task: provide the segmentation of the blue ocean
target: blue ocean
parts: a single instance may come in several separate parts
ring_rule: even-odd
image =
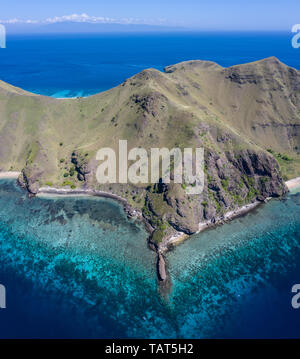
[[[62,98],[67,97],[86,96],[110,89],[142,70],[151,67],[161,70],[166,66],[183,61],[197,59],[214,61],[225,67],[253,61],[271,56],[275,56],[288,65],[300,69],[300,50],[292,48],[291,41],[294,34],[290,33],[225,33],[188,33],[139,34],[67,35],[19,36],[7,34],[7,49],[0,49],[0,79],[14,85],[35,93]]]
[[[0,309],[0,338],[300,338],[300,311],[292,308],[292,286],[300,281],[300,192],[296,190],[285,197],[262,205],[252,212],[229,223],[194,236],[168,253],[166,260],[170,273],[172,285],[170,292],[162,294],[157,283],[155,269],[155,254],[146,247],[147,234],[144,228],[128,220],[119,204],[108,199],[81,197],[58,197],[28,198],[27,193],[12,180],[0,180],[0,283],[5,285],[7,294],[7,309]],[[162,70],[165,66],[186,60],[199,59],[216,61],[224,67],[272,56],[293,67],[300,68],[300,51],[291,47],[291,34],[277,33],[185,33],[181,34],[94,35],[26,36],[8,36],[6,49],[0,49],[0,79],[32,92],[57,97],[86,96],[109,89],[145,68],[153,67]]]
[[[147,248],[145,230],[128,220],[120,206],[112,201],[99,198],[77,197],[28,198],[27,193],[16,185],[15,180],[0,180],[0,283],[5,284],[7,293],[7,309],[0,309],[0,338],[7,338],[279,338],[294,338],[300,336],[300,311],[292,308],[292,285],[299,283],[300,263],[300,193],[290,194],[284,199],[271,201],[245,216],[215,229],[196,235],[176,248],[166,256],[172,282],[171,291],[167,294],[159,292],[156,278],[154,253]]]

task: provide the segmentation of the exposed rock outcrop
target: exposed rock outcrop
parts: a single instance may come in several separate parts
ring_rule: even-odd
[[[86,175],[90,173],[91,171],[89,164],[89,162],[86,155],[83,154],[78,151],[75,150],[72,154],[71,161],[75,166],[75,169],[77,173],[77,177],[79,181],[86,181]]]
[[[167,278],[166,268],[166,264],[162,254],[159,251],[157,258],[157,266],[158,276],[161,281],[165,281]]]

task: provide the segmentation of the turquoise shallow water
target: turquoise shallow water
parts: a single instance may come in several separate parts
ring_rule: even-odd
[[[195,236],[173,251],[169,256],[168,260],[173,280],[173,291],[171,299],[177,312],[182,335],[190,337],[300,337],[299,325],[300,314],[290,306],[291,296],[290,292],[293,284],[298,283],[300,279],[300,192],[281,201],[273,200],[243,217],[217,228]]]
[[[172,289],[167,300],[161,298],[157,288],[154,253],[147,249],[146,242],[147,235],[144,229],[128,221],[119,205],[112,201],[96,198],[59,198],[53,199],[37,198],[29,199],[24,191],[16,186],[13,180],[0,180],[0,283],[5,285],[7,290],[7,309],[0,311],[0,338],[19,337],[61,338],[132,337],[165,338],[184,337],[188,338],[217,337],[300,337],[299,324],[300,312],[291,308],[291,286],[300,282],[300,194],[290,195],[284,200],[274,200],[251,213],[228,224],[195,236],[169,253],[167,259],[172,279]]]

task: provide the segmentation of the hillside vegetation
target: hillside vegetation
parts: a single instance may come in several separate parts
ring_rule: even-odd
[[[156,243],[176,229],[190,234],[197,231],[199,222],[218,218],[228,211],[259,198],[263,199],[269,196],[281,196],[286,190],[283,181],[298,176],[300,172],[300,72],[283,64],[274,57],[256,62],[225,68],[209,61],[189,61],[167,67],[163,73],[154,69],[144,70],[113,89],[87,98],[57,99],[32,94],[0,81],[0,169],[4,171],[15,170],[23,171],[20,181],[34,194],[42,186],[100,189],[120,195],[127,199],[132,206],[143,211],[143,215],[156,230]],[[140,146],[148,150],[152,147],[205,147],[205,191],[199,196],[187,196],[182,185],[172,183],[168,185],[98,185],[95,175],[97,164],[94,156],[101,147],[112,147],[118,152],[119,139],[128,139],[128,149]]]

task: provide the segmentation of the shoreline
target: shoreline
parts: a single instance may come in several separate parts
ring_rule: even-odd
[[[148,222],[144,218],[141,211],[133,208],[126,199],[112,193],[108,192],[90,189],[75,189],[47,187],[40,187],[35,196],[40,197],[49,198],[57,196],[72,197],[76,196],[81,197],[97,197],[115,200],[124,206],[124,210],[128,217],[140,220],[145,223],[146,231],[151,234],[154,230]],[[255,200],[255,202],[247,204],[241,207],[227,212],[223,215],[212,220],[205,221],[199,223],[198,231],[193,234],[198,234],[205,230],[232,220],[249,212],[253,209],[265,202],[269,201],[272,198],[270,197],[263,202]],[[178,244],[191,236],[184,232],[176,231],[155,250],[164,253],[168,250],[168,246],[172,244]],[[0,173],[0,179],[17,179],[21,173],[16,171],[4,171]],[[285,182],[286,185],[289,191],[294,189],[300,186],[300,177],[297,177]]]
[[[21,173],[22,172],[12,171],[3,171],[5,172],[0,172],[0,179],[17,179]]]
[[[111,192],[100,191],[89,189],[74,189],[76,190],[68,189],[62,189],[47,187],[41,187],[35,196],[41,198],[69,197],[95,197],[102,198],[111,199],[116,201],[123,206],[123,209],[128,218],[133,220],[142,222],[144,224],[145,228],[149,235],[148,240],[149,244],[149,238],[153,231],[153,229],[143,216],[141,211],[135,209],[130,205],[126,199],[115,194],[109,193]]]
[[[129,204],[127,200],[115,194],[109,193],[111,192],[100,191],[89,189],[74,189],[76,190],[68,189],[62,189],[47,187],[41,187],[35,195],[37,197],[44,198],[65,197],[95,197],[111,199],[116,201],[123,205],[123,208],[128,217],[132,219],[138,219],[143,220],[142,213],[134,208]]]
[[[210,229],[228,222],[246,214],[251,211],[265,202],[255,201],[255,202],[248,204],[234,210],[227,212],[223,215],[217,218],[213,221],[209,220],[199,223],[198,231],[191,235],[189,235],[183,232],[179,232],[179,231],[172,236],[163,243],[160,247],[161,252],[167,253],[171,245],[178,245],[189,238],[190,236],[198,234],[208,229]],[[272,198],[267,198],[266,201],[270,200]]]
[[[127,200],[115,194],[108,192],[89,189],[75,189],[44,187],[40,187],[37,193],[33,195],[41,198],[68,197],[72,197],[76,196],[81,197],[94,197],[105,198],[114,200],[123,205],[123,209],[128,218],[134,220],[139,221],[144,224],[145,228],[149,235],[147,240],[149,249],[153,250],[157,256],[157,275],[158,281],[162,283],[166,282],[168,276],[167,275],[166,264],[163,256],[169,251],[171,246],[176,246],[188,239],[191,235],[178,231],[176,231],[167,238],[163,239],[161,244],[157,245],[151,241],[151,235],[154,230],[148,221],[143,216],[142,212],[132,207]],[[228,222],[236,218],[244,215],[256,208],[263,203],[265,203],[272,198],[268,198],[264,201],[258,201],[258,200],[227,212],[223,215],[212,220],[209,220],[199,223],[198,227],[198,231],[193,234],[198,234],[207,229],[210,229]],[[298,187],[300,187],[300,177],[298,177],[285,182],[286,185],[289,191]],[[17,179],[21,172],[0,172],[0,179]]]
[[[146,229],[149,234],[152,234],[154,229],[151,226],[144,218],[142,212],[132,207],[125,198],[123,198],[115,194],[108,192],[89,189],[77,189],[44,187],[40,187],[35,196],[40,197],[52,197],[59,196],[72,197],[76,196],[81,197],[98,197],[111,199],[116,201],[123,205],[123,208],[128,217],[128,218],[142,221],[145,225]],[[193,234],[198,234],[207,229],[212,228],[217,225],[221,225],[238,217],[248,213],[253,209],[265,202],[269,201],[272,198],[267,198],[264,202],[258,201],[253,202],[236,209],[227,212],[223,215],[213,220],[204,221],[199,223],[198,231]],[[170,237],[164,240],[162,244],[154,248],[156,252],[167,253],[169,245],[175,245],[179,244],[190,237],[191,235],[184,233],[186,232],[175,231]],[[21,173],[16,171],[5,171],[0,173],[0,179],[17,179]],[[285,182],[286,185],[289,191],[294,189],[300,186],[300,177],[297,177]],[[150,242],[148,237],[148,243],[152,249],[154,249],[151,240]]]
[[[90,95],[88,96],[82,96],[66,97],[58,97],[48,96],[57,100],[67,100],[80,99],[84,99],[94,95]]]
[[[294,189],[298,187],[300,187],[300,177],[298,177],[293,179],[292,179],[285,182],[285,183],[289,190]]]

